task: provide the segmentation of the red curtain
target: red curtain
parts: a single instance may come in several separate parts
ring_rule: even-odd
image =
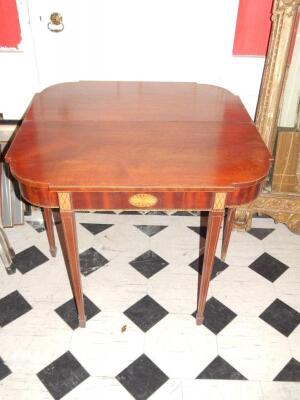
[[[266,56],[268,43],[271,27],[272,0],[260,0],[256,1],[252,0],[240,0],[239,4],[233,50],[233,55],[242,56]]]
[[[0,0],[0,47],[17,47],[21,40],[21,34],[19,21],[18,12],[16,4],[16,0]]]

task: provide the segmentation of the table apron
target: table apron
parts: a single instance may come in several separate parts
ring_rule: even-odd
[[[145,192],[126,192],[78,193],[72,193],[72,207],[75,209],[120,209],[124,210],[139,209],[156,209],[161,210],[166,209],[202,209],[209,208],[212,202],[213,194],[204,192],[200,195],[196,192],[152,192],[149,193]]]
[[[71,205],[72,209],[77,210],[105,210],[113,209],[132,210],[136,209],[163,210],[199,210],[212,209],[216,191],[153,191],[149,192],[145,191],[137,192],[130,191],[126,192],[122,191],[106,192],[91,192],[87,191],[69,192],[67,190],[62,193],[70,193]],[[30,203],[42,207],[46,207],[55,208],[59,207],[58,193],[44,188],[38,188],[22,184],[20,186],[22,196]],[[249,187],[237,189],[226,194],[225,207],[233,207],[248,203],[256,198],[260,190],[261,185],[257,184]],[[220,193],[225,193],[221,189]]]

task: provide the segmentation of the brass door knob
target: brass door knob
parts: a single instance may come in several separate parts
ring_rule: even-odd
[[[48,24],[48,29],[53,32],[60,32],[64,29],[63,18],[61,14],[57,12],[53,12],[50,16],[50,21]]]

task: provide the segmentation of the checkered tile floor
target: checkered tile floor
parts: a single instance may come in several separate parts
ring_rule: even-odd
[[[194,213],[177,212],[170,215],[163,213],[77,213],[80,258],[86,310],[88,320],[86,329],[80,329],[60,246],[56,259],[50,256],[45,232],[39,212],[34,212],[24,225],[6,231],[17,254],[15,260],[16,274],[7,276],[5,269],[0,267],[0,399],[10,400],[85,399],[152,399],[191,400],[195,399],[290,400],[300,399],[300,237],[293,234],[282,224],[275,225],[270,218],[255,218],[250,233],[233,232],[226,264],[216,257],[208,298],[204,325],[196,326],[194,317],[196,305],[197,275],[201,267],[202,258],[198,253],[199,242],[204,243],[205,226],[199,227],[199,216]],[[217,257],[221,253],[219,243]]]

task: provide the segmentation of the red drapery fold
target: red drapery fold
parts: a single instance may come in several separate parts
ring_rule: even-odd
[[[21,34],[19,20],[18,12],[16,4],[16,0],[0,0],[0,47],[17,47],[21,40]]]

